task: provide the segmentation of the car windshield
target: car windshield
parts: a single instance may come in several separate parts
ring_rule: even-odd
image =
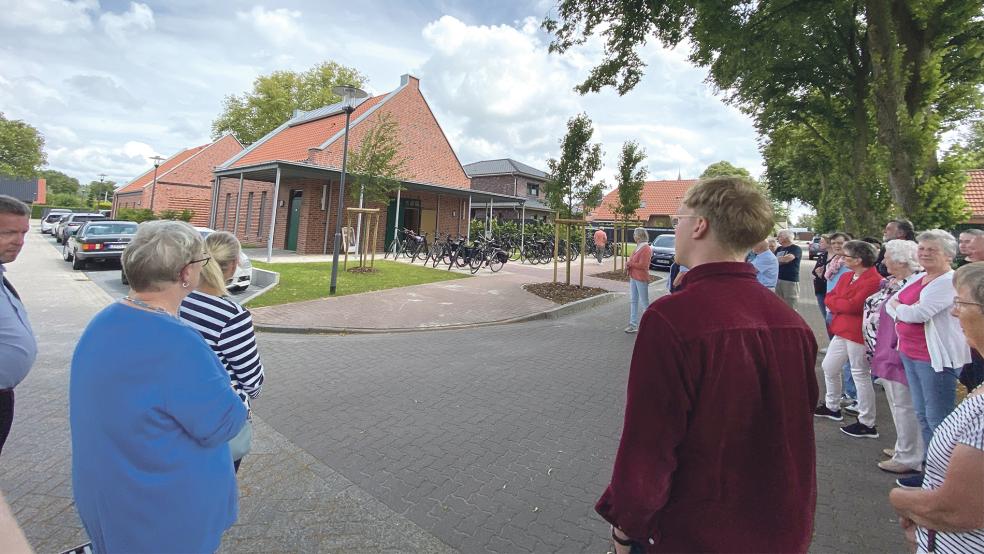
[[[63,214],[51,214],[53,215],[48,215],[45,220],[45,221],[50,223],[53,222],[59,221],[63,216]]]
[[[667,234],[658,236],[652,243],[654,247],[674,248],[675,244],[675,236]]]
[[[135,234],[138,226],[134,223],[108,223],[94,225],[90,224],[85,230],[86,236],[101,235]]]
[[[105,217],[100,215],[82,215],[80,216],[75,216],[72,220],[72,222],[82,222],[98,220],[105,219]]]

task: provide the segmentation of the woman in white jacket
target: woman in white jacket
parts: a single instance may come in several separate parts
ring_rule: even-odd
[[[910,278],[906,285],[889,301],[886,311],[895,319],[900,357],[905,368],[914,407],[925,443],[929,444],[934,431],[954,408],[956,383],[960,369],[970,361],[970,351],[958,320],[950,313],[954,296],[952,261],[957,251],[957,242],[951,234],[938,228],[921,233],[917,238],[919,262],[925,271]],[[913,478],[899,479],[901,486],[921,486],[922,475]]]

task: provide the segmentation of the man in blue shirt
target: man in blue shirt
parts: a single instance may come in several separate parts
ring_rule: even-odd
[[[24,244],[24,239],[30,227],[30,208],[22,202],[9,196],[0,195],[0,453],[8,436],[13,419],[14,401],[14,387],[22,381],[32,366],[37,354],[36,340],[24,307],[17,292],[5,276],[5,264],[13,262],[19,254]]]
[[[794,244],[792,232],[787,229],[782,229],[777,235],[779,246],[775,253],[779,263],[779,271],[776,292],[791,308],[796,309],[799,293],[799,272],[802,255],[802,250],[798,245]]]
[[[749,262],[755,267],[757,274],[757,280],[764,286],[769,289],[774,291],[777,283],[779,270],[779,263],[776,257],[772,252],[770,248],[767,240],[763,240],[751,249],[754,256]]]

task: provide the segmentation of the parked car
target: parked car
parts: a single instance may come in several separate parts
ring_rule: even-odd
[[[239,261],[235,272],[232,279],[227,285],[227,290],[234,293],[243,291],[249,287],[251,283],[252,267],[251,262],[242,250],[240,250]],[[203,238],[207,238],[215,230],[205,227],[194,227],[200,233]],[[129,284],[124,271],[121,271],[122,284]]]
[[[40,230],[42,234],[51,234],[59,220],[64,216],[72,213],[68,210],[52,209],[46,216],[42,218]]]
[[[675,256],[675,234],[663,234],[658,236],[651,242],[652,250],[653,250],[650,263],[650,269],[655,270],[669,270],[674,262]]]
[[[812,260],[816,259],[820,253],[820,245],[819,247],[820,240],[820,236],[814,236],[810,243],[808,248],[809,254],[809,259]]]
[[[85,223],[89,221],[102,220],[107,219],[99,213],[73,213],[68,215],[60,221],[55,231],[56,242],[64,245],[69,235],[68,229],[75,231]]]
[[[83,269],[88,261],[119,261],[123,251],[136,232],[138,223],[130,221],[98,220],[87,222],[75,232],[71,232],[63,247],[63,259],[72,262],[73,269]]]

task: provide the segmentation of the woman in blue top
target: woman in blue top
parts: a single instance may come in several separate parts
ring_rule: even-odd
[[[188,224],[171,220],[142,223],[121,259],[132,289],[129,296],[97,313],[80,338],[72,360],[70,386],[70,416],[73,456],[73,490],[77,509],[96,552],[213,552],[218,549],[223,532],[235,522],[238,508],[236,483],[227,442],[239,432],[246,419],[246,408],[233,390],[222,364],[197,333],[176,317],[183,298],[197,286],[202,266],[209,262],[200,235]]]

